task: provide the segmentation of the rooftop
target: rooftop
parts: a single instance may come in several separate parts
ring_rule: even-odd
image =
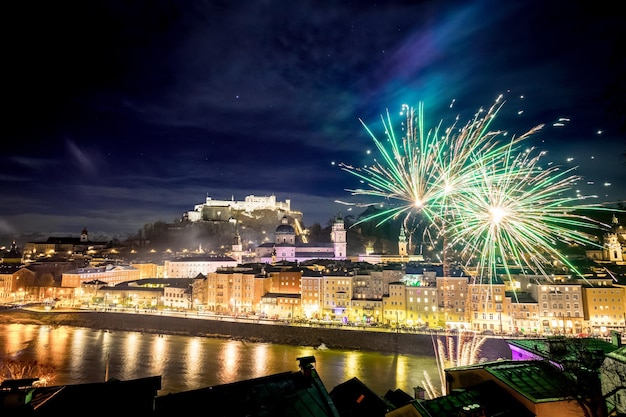
[[[423,415],[428,415],[442,417],[455,416],[488,416],[511,417],[530,417],[534,415],[520,405],[513,397],[500,387],[493,381],[487,381],[478,384],[469,389],[463,390],[457,390],[445,396],[419,402],[412,403],[415,408]]]
[[[228,416],[232,417],[259,416],[322,417],[340,417],[327,391],[314,368],[315,359],[311,357],[302,357],[298,358],[301,372],[286,372],[238,382],[161,396],[155,399],[155,415],[160,416],[185,415],[198,415],[200,404],[202,416]]]
[[[616,350],[619,345],[596,338],[566,338],[558,337],[554,337],[527,339],[511,339],[507,341],[512,350],[523,350],[540,358],[548,359],[560,363],[565,361],[578,359],[581,351],[602,353],[602,357]]]
[[[561,387],[563,383],[562,372],[544,361],[501,361],[485,366],[485,370],[490,373],[533,402],[558,401],[562,396],[563,391]]]

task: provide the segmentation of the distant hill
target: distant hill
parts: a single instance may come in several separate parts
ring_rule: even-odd
[[[296,220],[307,233],[308,242],[312,244],[329,243],[333,219],[329,219],[325,225],[318,224],[306,225],[302,224],[302,214],[298,212],[286,213],[280,210],[259,210],[249,213],[221,208],[220,210],[203,212],[203,220],[194,222],[183,219],[171,222],[159,221],[147,224],[137,233],[132,235],[122,234],[112,235],[100,232],[89,232],[90,240],[110,242],[110,246],[128,249],[150,247],[159,252],[169,249],[174,253],[186,249],[191,251],[200,250],[206,253],[222,253],[230,250],[237,232],[239,233],[244,250],[252,249],[265,242],[273,242],[275,230],[284,215],[289,216],[292,226]],[[376,253],[397,254],[400,228],[405,224],[410,253],[425,255],[426,259],[434,259],[439,248],[431,246],[431,242],[424,235],[427,223],[418,216],[406,223],[403,217],[384,220],[384,216],[375,217],[383,211],[375,206],[370,206],[356,216],[350,215],[344,217],[347,233],[347,252],[350,257],[364,253],[368,248]],[[44,241],[51,236],[77,236],[80,231],[74,233],[62,233],[47,235],[34,233],[20,236],[0,236],[0,245],[9,246],[14,239],[20,249],[27,242]],[[615,210],[600,211],[594,210],[578,213],[610,225],[613,214],[617,215],[620,225],[626,225],[626,213],[617,211],[617,205]],[[574,251],[579,255],[584,253],[584,248],[573,248],[562,245],[561,250],[566,253]],[[604,231],[597,229],[584,230],[597,236],[600,242]],[[373,220],[361,221],[372,216]]]

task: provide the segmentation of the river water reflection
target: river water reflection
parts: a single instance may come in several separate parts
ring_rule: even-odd
[[[438,380],[434,357],[399,354],[382,354],[369,352],[314,348],[198,337],[192,337],[103,330],[63,326],[55,327],[42,325],[0,324],[0,361],[10,358],[19,358],[25,361],[35,360],[39,363],[54,366],[56,376],[51,386],[105,381],[105,377],[123,380],[162,375],[162,388],[159,395],[190,390],[255,378],[278,373],[298,370],[297,358],[312,355],[316,360],[316,368],[328,391],[355,376],[379,395],[398,388],[413,396],[413,387],[424,385],[424,370],[434,382]]]

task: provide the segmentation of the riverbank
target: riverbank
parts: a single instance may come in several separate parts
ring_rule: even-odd
[[[273,324],[199,318],[195,316],[179,317],[129,312],[69,311],[11,309],[0,312],[0,324],[27,324],[80,327],[113,331],[132,331],[148,333],[235,339],[256,342],[315,347],[324,346],[334,349],[434,356],[433,337],[444,337],[444,335],[364,331],[352,329],[293,326],[278,322]],[[512,357],[506,340],[499,338],[487,338],[481,349],[482,356],[489,360]]]

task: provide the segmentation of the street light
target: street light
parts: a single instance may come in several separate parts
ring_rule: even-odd
[[[394,311],[396,312],[396,333],[399,333],[399,314],[398,310]]]

